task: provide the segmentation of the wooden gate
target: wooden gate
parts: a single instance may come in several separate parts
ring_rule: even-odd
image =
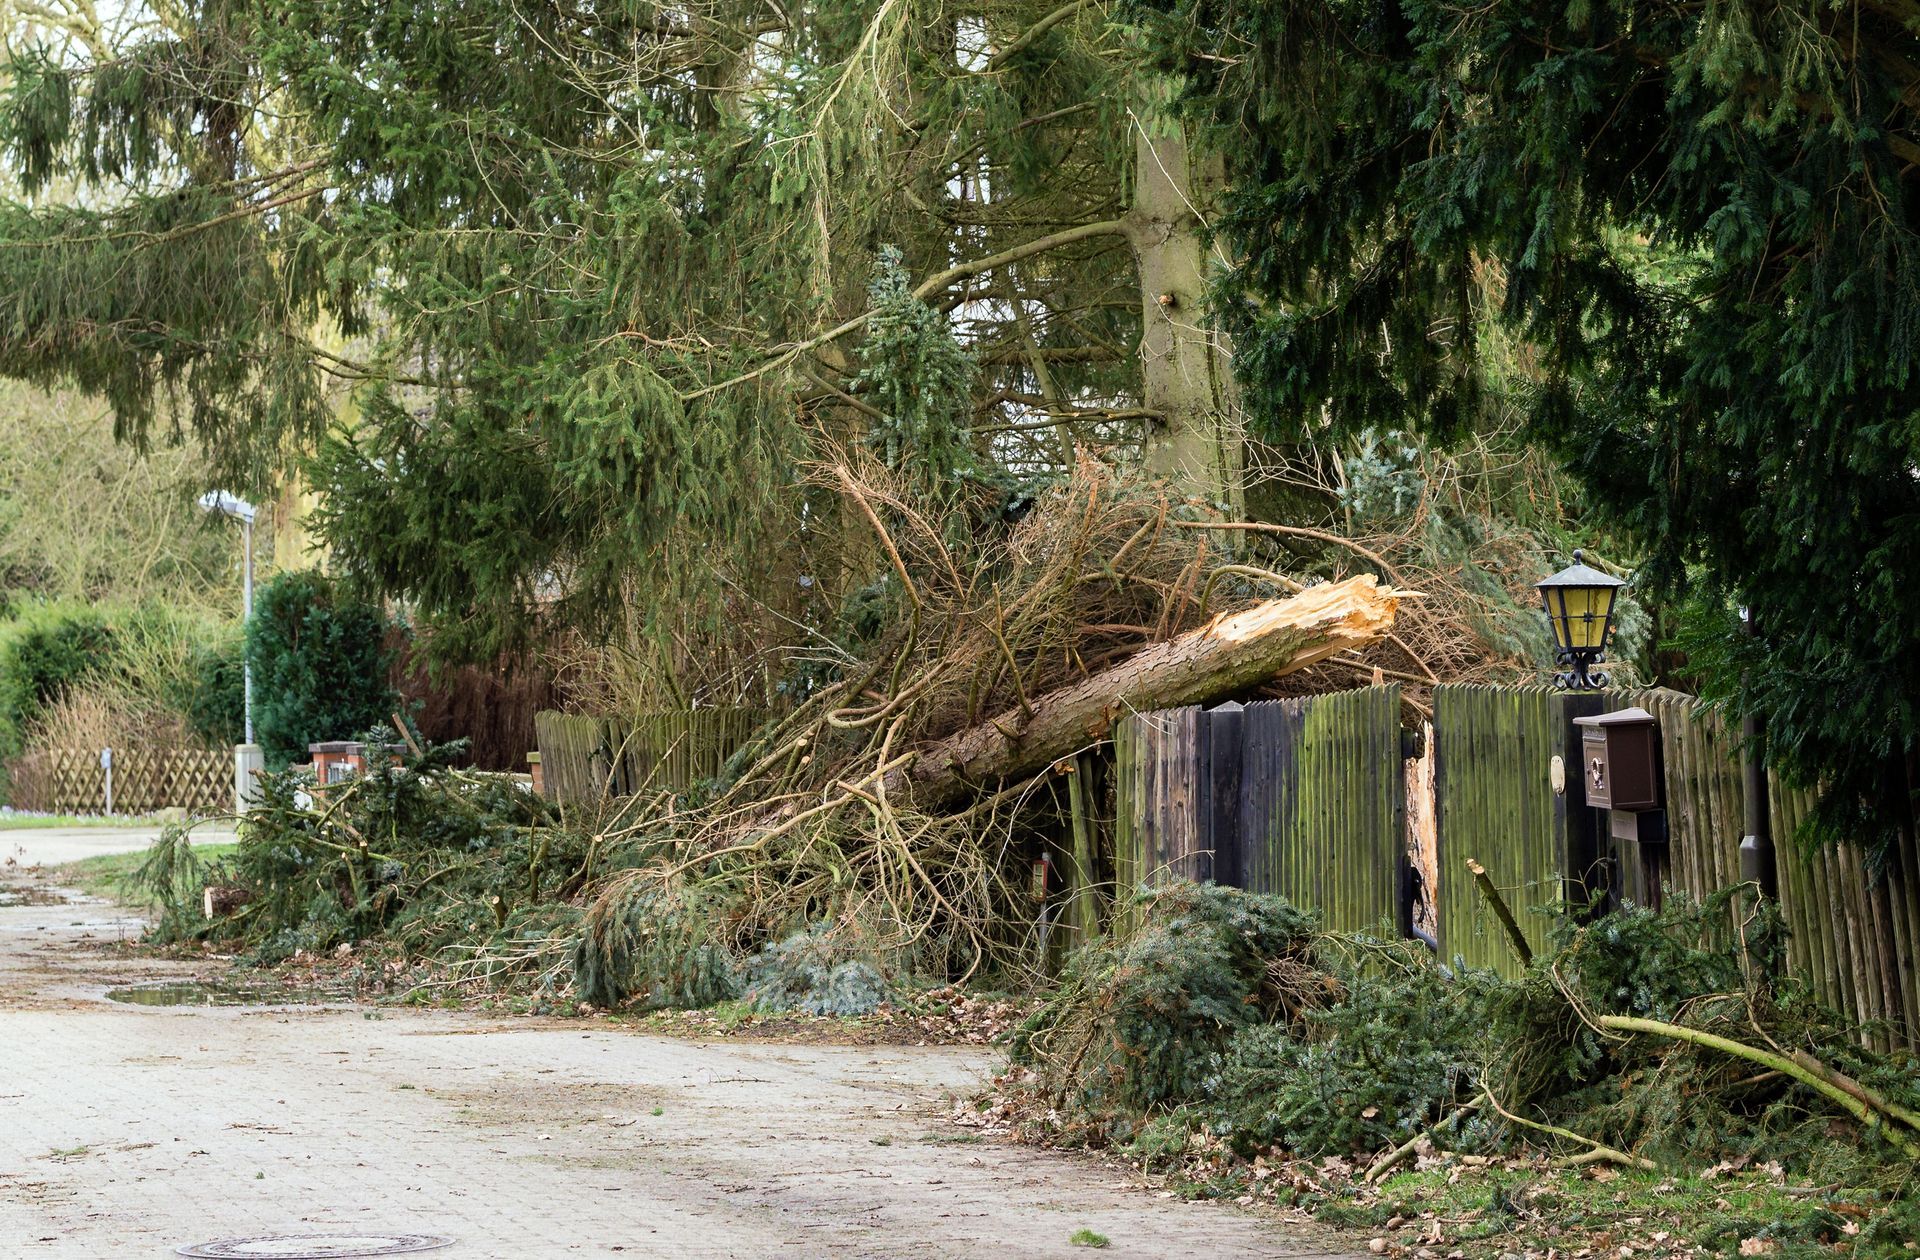
[[[1614,707],[1595,695],[1559,693],[1543,688],[1445,686],[1434,689],[1434,803],[1437,886],[1432,892],[1441,955],[1516,976],[1520,969],[1498,925],[1486,907],[1466,866],[1469,858],[1480,863],[1514,909],[1523,933],[1536,951],[1545,948],[1550,922],[1531,908],[1585,902],[1589,887],[1603,880],[1592,818],[1577,773],[1566,774],[1564,767],[1578,764],[1578,738],[1572,719]],[[1556,791],[1552,762],[1561,757],[1563,791]]]

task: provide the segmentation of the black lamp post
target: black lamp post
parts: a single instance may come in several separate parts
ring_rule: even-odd
[[[1583,564],[1581,550],[1573,553],[1574,564],[1538,584],[1554,644],[1556,663],[1562,667],[1554,676],[1555,685],[1566,690],[1600,690],[1608,685],[1607,673],[1593,668],[1600,661],[1609,636],[1617,594],[1627,583]]]

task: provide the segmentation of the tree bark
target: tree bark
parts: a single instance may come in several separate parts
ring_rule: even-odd
[[[1033,700],[1030,718],[1016,708],[946,739],[921,752],[911,765],[888,776],[889,795],[907,795],[922,809],[940,808],[981,784],[1029,775],[1105,736],[1113,721],[1127,712],[1210,702],[1341,653],[1379,642],[1392,628],[1399,594],[1367,575],[1309,588],[1296,595],[1217,617],[1203,627],[1147,648],[1094,677]]]
[[[1160,110],[1144,103],[1137,112],[1133,206],[1122,222],[1135,257],[1142,307],[1141,367],[1143,404],[1161,417],[1149,426],[1143,453],[1145,468],[1186,492],[1224,505],[1237,518],[1243,504],[1244,441],[1225,334],[1211,327],[1205,309],[1207,254],[1202,213],[1213,201],[1223,178],[1219,160],[1193,151],[1179,122],[1165,121]]]

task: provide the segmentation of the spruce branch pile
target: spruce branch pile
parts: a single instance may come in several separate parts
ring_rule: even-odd
[[[184,835],[169,831],[151,850],[140,880],[159,909],[154,935],[161,941],[215,940],[263,966],[362,943],[389,943],[411,957],[433,959],[454,969],[451,977],[536,985],[565,961],[553,934],[578,919],[570,901],[585,883],[625,856],[616,844],[561,827],[555,810],[510,777],[455,770],[459,742],[415,751],[372,734],[365,774],[319,789],[308,770],[262,774],[256,806],[240,820],[235,852],[210,864],[194,855]],[[203,905],[203,889],[223,894]]]
[[[1145,897],[1143,926],[1129,939],[1102,942],[1077,954],[1056,994],[1023,1026],[1014,1043],[1016,1110],[1033,1136],[1130,1147],[1137,1155],[1183,1151],[1192,1132],[1223,1141],[1243,1156],[1346,1157],[1380,1177],[1422,1142],[1461,1153],[1541,1150],[1568,1164],[1608,1162],[1684,1173],[1726,1160],[1776,1162],[1802,1177],[1895,1185],[1920,1156],[1920,1100],[1911,1055],[1885,1056],[1862,1049],[1859,1034],[1790,989],[1772,990],[1756,981],[1782,943],[1780,923],[1742,889],[1655,913],[1634,909],[1556,929],[1555,946],[1518,981],[1436,965],[1418,945],[1318,933],[1309,918],[1280,899],[1211,886],[1178,885]]]

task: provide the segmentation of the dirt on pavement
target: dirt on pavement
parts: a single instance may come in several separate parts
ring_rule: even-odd
[[[1222,1205],[1185,1203],[1155,1191],[1119,1166],[983,1140],[944,1121],[952,1098],[975,1090],[998,1053],[974,1048],[706,1042],[644,1036],[588,1022],[511,1020],[402,1007],[144,1007],[105,1000],[112,986],[192,978],[197,968],[100,946],[138,936],[139,920],[106,903],[46,896],[47,876],[17,868],[0,872],[0,885],[34,892],[0,905],[0,1258],[164,1257],[182,1244],[239,1236],[382,1230],[453,1235],[448,1260],[586,1255],[937,1257],[1090,1255],[1076,1231],[1105,1236],[1111,1256],[1281,1257],[1344,1254],[1351,1241]]]

